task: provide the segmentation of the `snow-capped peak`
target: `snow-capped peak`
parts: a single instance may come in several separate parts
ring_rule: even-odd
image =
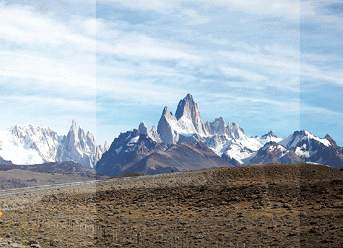
[[[288,148],[288,149],[292,149],[298,146],[299,146],[300,143],[306,141],[314,140],[328,147],[332,145],[328,139],[323,139],[315,136],[309,132],[305,130],[300,130],[302,131],[296,131],[291,135],[286,137],[280,142],[279,143],[284,146]]]
[[[273,141],[271,141],[267,143],[256,153],[256,155],[251,158],[249,162],[251,164],[283,164],[296,163],[300,163],[305,162],[297,156],[294,152],[279,144]]]
[[[195,113],[193,113],[195,106],[197,106],[192,95],[188,94],[187,95],[184,99],[180,101],[177,107],[177,109],[175,113],[175,117],[176,117],[178,121],[181,117],[185,117],[191,119]]]
[[[0,156],[7,160],[9,160],[16,164],[38,164],[46,162],[53,162],[72,161],[80,163],[85,166],[89,167],[93,167],[103,152],[100,146],[97,146],[95,139],[92,133],[89,132],[85,133],[82,129],[77,127],[75,118],[73,119],[71,127],[67,136],[60,136],[48,127],[41,127],[36,125],[28,124],[21,126],[15,125],[8,131],[0,131],[0,143],[1,147],[0,152]]]
[[[315,136],[309,132],[305,130],[300,130],[302,131],[296,131],[291,135],[286,137],[280,142],[278,143],[280,144],[295,152],[299,157],[306,159],[308,159],[313,156],[316,155],[321,146],[326,147],[331,147],[332,145],[328,139],[323,139]]]
[[[154,141],[159,142],[161,142],[160,136],[159,135],[156,130],[155,126],[154,125],[150,131],[149,131],[144,121],[140,123],[138,128],[138,132],[142,135],[148,136],[150,138]]]
[[[25,164],[30,163],[39,162],[54,162],[54,158],[56,155],[58,146],[60,141],[60,137],[54,131],[47,127],[42,128],[36,125],[28,124],[22,126],[15,126],[11,128],[12,139],[12,143],[18,147],[22,147],[27,150],[31,150],[33,153],[37,153],[40,159],[35,155],[36,159],[31,159],[27,158],[27,161],[24,162]],[[10,159],[14,162],[23,162],[17,160],[17,158]]]
[[[170,112],[167,106],[163,109],[162,115],[158,124],[157,131],[162,141],[168,144],[174,144],[178,142],[181,136],[187,137],[194,134],[202,136],[206,134],[205,128],[198,107],[193,98],[189,93],[184,99],[179,102],[176,112],[175,116]]]
[[[261,138],[265,139],[270,138],[268,139],[273,138],[277,138],[277,136],[271,131],[267,132],[269,133],[263,135]]]

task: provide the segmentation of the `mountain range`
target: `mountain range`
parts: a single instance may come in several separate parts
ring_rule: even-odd
[[[343,148],[338,146],[328,134],[322,139],[305,130],[296,131],[287,137],[279,138],[271,131],[260,137],[248,137],[240,126],[234,122],[226,124],[222,117],[215,118],[212,122],[203,122],[198,105],[192,95],[188,95],[178,103],[175,116],[166,105],[162,112],[159,122],[149,130],[144,122],[140,123],[137,129],[122,133],[112,142],[111,147],[98,145],[93,135],[78,127],[74,119],[67,135],[59,135],[48,127],[41,127],[29,124],[22,126],[15,126],[6,131],[0,131],[0,164],[17,164],[21,165],[51,163],[70,161],[81,164],[85,167],[94,168],[98,174],[117,176],[127,173],[138,172],[153,174],[167,172],[226,166],[238,166],[252,164],[286,164],[307,162],[324,164],[337,169],[343,169]]]
[[[155,126],[149,131],[144,122],[140,123],[138,128],[122,134],[114,140],[109,150],[103,154],[96,166],[96,171],[100,174],[117,175],[134,171],[152,174],[174,171],[187,170],[221,166],[237,166],[251,164],[286,164],[307,162],[324,164],[339,169],[343,168],[343,149],[337,145],[333,139],[328,135],[323,138],[317,137],[306,130],[296,131],[292,134],[284,138],[279,138],[271,131],[260,137],[248,137],[240,126],[234,122],[226,124],[221,116],[213,121],[204,123],[197,104],[191,94],[189,94],[177,104],[175,115],[169,110],[168,106],[164,107],[156,130]]]
[[[39,164],[53,162],[57,162],[72,161],[80,164],[86,167],[93,168],[104,152],[108,150],[107,145],[102,146],[97,144],[93,134],[89,132],[85,133],[84,130],[77,126],[75,119],[73,119],[71,127],[67,135],[60,136],[48,127],[42,127],[30,124],[23,126],[13,126],[10,130],[0,131],[0,164],[18,164],[22,165],[29,164]]]

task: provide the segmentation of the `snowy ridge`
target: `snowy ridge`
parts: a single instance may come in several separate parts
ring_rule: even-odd
[[[324,138],[319,138],[307,131],[296,131],[291,135],[284,138],[279,138],[271,131],[261,137],[248,137],[237,123],[233,122],[226,125],[222,117],[217,118],[212,122],[207,122],[203,124],[199,109],[192,96],[189,93],[184,99],[179,102],[175,117],[166,105],[164,109],[158,125],[157,133],[160,139],[160,142],[164,142],[168,144],[176,144],[195,141],[202,141],[214,152],[220,156],[224,156],[234,159],[241,165],[248,164],[267,143],[272,142],[278,143],[282,146],[275,146],[275,143],[270,149],[279,149],[278,156],[280,160],[283,155],[279,152],[285,152],[288,154],[287,150],[291,150],[295,153],[288,156],[284,161],[299,161],[294,157],[297,156],[306,161],[313,160],[324,163],[333,163],[327,161],[341,161],[342,152],[339,147],[335,146],[339,155],[336,156],[334,151],[329,151],[335,143],[328,135]],[[338,156],[337,159],[329,158],[324,159],[326,153],[330,153],[333,157]]]
[[[313,156],[317,153],[319,146],[322,145],[326,147],[330,147],[332,146],[329,140],[327,139],[322,139],[315,136],[309,132],[305,130],[301,130],[303,131],[296,131],[291,135],[286,137],[281,141],[278,143],[288,148],[289,149],[294,150],[297,155],[303,158],[309,158]]]
[[[290,149],[297,147],[300,142],[305,140],[309,141],[310,140],[315,140],[319,142],[328,147],[332,145],[331,144],[330,141],[326,139],[322,139],[315,136],[309,132],[305,130],[301,130],[303,131],[297,131],[295,132],[291,135],[284,138],[280,143],[281,144],[289,148]]]
[[[19,127],[20,126],[15,126],[11,128],[11,132],[15,141],[14,144],[17,144],[23,146],[23,148],[28,150],[32,149],[37,151],[38,155],[42,158],[44,162],[54,162],[54,159],[56,156],[59,145],[63,137],[58,136],[56,132],[47,127],[42,128],[38,126],[30,124],[27,125]]]
[[[262,148],[257,152],[255,156],[250,159],[250,164],[287,164],[302,163],[305,161],[300,158],[292,151],[281,145],[275,142],[271,141],[267,143],[266,143],[263,148]]]
[[[0,156],[6,160],[9,160],[16,164],[32,164],[43,163],[43,158],[39,156],[38,152],[35,150],[31,149],[27,149],[25,148],[26,144],[21,143],[19,139],[17,137],[13,136],[11,132],[7,130],[7,131],[0,130],[0,135]]]
[[[262,148],[265,144],[271,141],[277,142],[283,139],[280,138],[267,136],[263,138],[255,137],[256,138],[250,137],[250,138],[245,135],[240,135],[242,136],[236,139],[229,139],[226,144],[226,148],[217,154],[220,155],[224,153],[237,160],[241,165],[246,164],[248,164],[251,158],[255,155],[258,150]]]
[[[6,160],[10,160],[15,164],[39,164],[49,162],[54,162],[71,161],[79,163],[87,167],[93,168],[95,164],[100,158],[101,156],[108,148],[107,144],[102,147],[97,145],[94,137],[90,132],[84,133],[84,131],[76,126],[76,121],[74,120],[67,136],[60,136],[48,127],[41,128],[40,126],[29,124],[22,126],[17,126],[17,125],[6,131],[0,131],[0,156]]]
[[[199,109],[192,96],[189,93],[184,99],[179,102],[175,116],[172,113],[166,105],[163,111],[159,122],[157,131],[161,141],[170,144],[175,144],[196,141],[202,141],[213,151],[218,155],[221,156],[225,154],[236,160],[242,165],[248,163],[249,159],[255,155],[257,151],[261,148],[268,142],[273,141],[278,142],[283,140],[279,138],[271,131],[262,137],[250,138],[245,134],[243,129],[235,122],[229,123],[226,125],[222,117],[217,118],[212,122],[207,122],[203,124]]]

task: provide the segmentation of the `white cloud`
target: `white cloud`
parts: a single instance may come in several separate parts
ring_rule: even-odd
[[[107,44],[102,42],[98,42],[98,51],[104,53],[110,53],[118,56],[125,57],[129,56],[135,59],[138,57],[148,59],[173,59],[171,60],[180,59],[193,60],[199,58],[190,53],[183,51],[181,47],[178,48],[178,44],[173,44],[170,42],[163,42],[156,39],[151,38],[145,35],[134,32],[130,33],[125,33],[119,38],[115,40],[113,45]]]
[[[239,1],[233,0],[168,0],[148,0],[144,1],[134,0],[103,0],[99,2],[112,3],[120,3],[125,6],[133,9],[152,10],[162,13],[170,13],[175,10],[182,9],[182,6],[185,5],[194,4],[206,8],[210,6],[224,7],[234,11],[242,11],[250,14],[283,17],[291,19],[300,19],[300,1],[282,0],[273,0],[269,1],[261,0],[256,0],[252,1],[248,0],[243,0]],[[306,11],[310,12],[311,8]]]
[[[21,52],[0,51],[0,76],[22,79],[37,79],[47,84],[60,84],[65,86],[63,87],[86,87],[91,91],[96,88],[96,70],[95,57],[83,56],[85,60],[91,64],[86,63],[80,59],[69,61],[58,59],[36,56]]]
[[[341,112],[334,111],[327,108],[322,107],[314,106],[309,105],[303,102],[301,104],[301,108],[302,114],[312,114],[324,116],[328,116],[336,118],[343,118],[343,113]]]
[[[127,7],[135,9],[148,10],[153,10],[162,13],[170,13],[173,9],[181,7],[180,6],[180,1],[170,0],[172,1],[162,0],[143,0],[145,1],[137,0],[98,0],[98,3],[120,3]]]
[[[305,78],[310,79],[319,79],[324,80],[329,82],[327,83],[334,83],[341,84],[342,80],[341,79],[336,72],[328,70],[323,69],[314,65],[300,61],[300,57],[298,57],[296,52],[291,53],[288,59],[287,53],[283,52],[267,55],[260,53],[249,53],[233,51],[221,51],[217,53],[232,62],[240,63],[248,65],[256,66],[260,68],[265,72],[279,76],[281,75],[290,77],[294,78],[296,76]]]
[[[94,19],[90,18],[85,20],[75,18],[70,20],[71,23],[59,21],[53,14],[42,14],[29,7],[15,6],[11,6],[9,7],[4,7],[0,8],[0,20],[1,26],[0,33],[0,37],[4,40],[20,45],[25,45],[59,47],[65,45],[72,45],[79,50],[95,52],[96,50],[96,41],[84,35],[88,34],[92,33],[94,36],[94,30],[91,31],[94,25]],[[82,26],[84,29],[79,30]]]
[[[210,22],[211,18],[206,16],[203,16],[198,13],[199,12],[193,9],[189,8],[181,11],[182,13],[186,18],[186,25],[195,25],[204,24]]]
[[[250,72],[249,71],[231,67],[220,65],[219,68],[220,69],[222,73],[231,77],[240,77],[245,79],[248,81],[262,81],[267,79],[265,76],[258,74]]]
[[[332,18],[319,13],[319,8],[323,5],[320,1],[258,0],[254,1],[214,0],[142,0],[103,0],[98,2],[114,2],[135,10],[152,10],[163,14],[154,14],[158,19],[151,22],[135,24],[123,21],[113,21],[91,17],[69,16],[63,19],[49,11],[42,13],[31,8],[15,5],[8,7],[0,4],[0,85],[12,83],[5,86],[17,93],[20,87],[29,89],[30,84],[37,86],[36,96],[3,98],[15,103],[26,111],[31,107],[33,112],[55,107],[62,111],[88,114],[96,111],[95,97],[110,99],[118,105],[116,111],[120,112],[120,106],[134,104],[133,116],[143,110],[142,106],[173,105],[188,92],[217,100],[216,95],[210,93],[209,84],[215,92],[219,92],[222,85],[227,92],[233,84],[224,82],[223,74],[233,77],[240,77],[248,83],[238,83],[230,96],[225,91],[218,101],[223,100],[223,112],[230,112],[230,106],[236,106],[236,110],[245,107],[247,111],[252,113],[256,108],[278,116],[299,114],[299,105],[300,76],[309,80],[318,79],[342,83],[341,74],[338,67],[329,69],[320,65],[332,59],[327,56],[311,53],[300,53],[300,38],[297,24],[300,24],[300,9],[303,17],[302,22],[317,23],[333,23]],[[261,30],[252,28],[246,28],[237,16],[253,20],[259,24],[267,18],[273,18],[273,22],[263,22]],[[100,118],[111,118],[111,109],[106,107],[106,102],[100,102],[101,110],[108,115]],[[234,25],[242,25],[242,33],[231,35]],[[271,88],[282,95],[277,99],[267,92]],[[262,36],[275,37],[275,39],[259,41],[260,30]],[[282,26],[275,29],[265,30],[277,23],[279,19]],[[210,25],[192,26],[210,22],[214,23],[213,30]],[[292,33],[294,37],[285,38],[283,35]],[[334,58],[336,62],[341,61],[339,54]],[[43,96],[45,90],[49,91],[49,96]],[[320,109],[308,109],[314,113]],[[216,10],[224,12],[217,16]],[[230,21],[227,26],[223,20]],[[250,35],[258,40],[249,39]],[[70,92],[67,97],[64,92]]]
[[[58,111],[64,113],[68,112],[89,113],[96,113],[96,103],[95,98],[91,98],[87,100],[65,99],[66,98],[33,95],[29,95],[23,96],[13,95],[15,96],[3,96],[0,101],[2,105],[6,105],[9,103],[16,103],[16,107],[27,112],[36,113],[49,111],[54,112]]]
[[[112,79],[108,78],[98,78],[98,91],[100,95],[105,96],[109,96],[113,99],[120,100],[127,102],[133,102],[139,105],[141,104],[152,105],[157,105],[161,104],[160,100],[163,99],[165,105],[166,104],[171,103],[175,101],[175,96],[183,94],[181,89],[174,87],[170,85],[157,84],[153,82],[143,80],[139,81],[129,80]]]
[[[53,13],[42,14],[31,7],[15,5],[11,6],[0,5],[0,47],[4,48],[0,51],[0,84],[7,83],[12,80],[14,86],[23,80],[23,85],[26,80],[35,80],[36,85],[51,85],[52,89],[59,90],[57,84],[64,90],[68,88],[72,90],[79,86],[80,90],[75,95],[87,92],[87,95],[95,95],[96,83],[96,41],[95,37],[91,37],[94,33],[94,18],[84,19],[74,17],[66,21],[59,20]]]
[[[261,15],[283,17],[290,19],[300,19],[300,1],[282,0],[273,0],[269,1],[261,0],[253,0],[255,1],[245,0],[238,1],[232,0],[215,0],[213,4],[224,5],[230,9],[237,11],[241,11],[252,14]]]
[[[268,105],[268,106],[267,110],[270,106],[276,107],[282,109],[283,112],[291,112],[298,113],[300,109],[300,103],[299,98],[294,97],[293,99],[283,100],[267,99],[269,98],[263,97],[254,97],[242,96],[224,93],[222,94],[215,93],[217,94],[211,94],[217,99],[219,100],[215,101],[220,104],[233,104],[231,103],[240,104],[244,104],[241,106],[254,106],[254,105],[250,103],[259,103]]]

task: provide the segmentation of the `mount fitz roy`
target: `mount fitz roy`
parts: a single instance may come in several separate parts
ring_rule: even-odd
[[[92,133],[89,132],[85,133],[84,130],[77,126],[75,118],[67,135],[60,136],[48,127],[43,128],[35,125],[29,124],[22,126],[15,126],[6,131],[0,131],[0,163],[29,164],[39,164],[51,162],[57,162],[72,161],[80,164],[86,167],[94,168],[97,162],[108,148],[106,142],[104,147],[97,145],[96,141]]]
[[[250,164],[286,164],[310,162],[324,164],[337,169],[343,169],[343,148],[338,146],[334,140],[328,135],[323,138],[319,138],[307,131],[296,131],[292,134],[284,138],[279,138],[271,131],[261,137],[248,137],[240,126],[235,122],[226,124],[221,116],[213,121],[204,123],[197,104],[189,93],[185,98],[180,101],[174,115],[167,106],[163,110],[156,129],[155,125],[149,130],[144,122],[139,123],[138,129],[119,134],[119,138],[115,138],[110,147],[97,145],[95,138],[90,132],[86,132],[77,125],[74,119],[67,135],[60,136],[54,131],[47,127],[40,127],[29,124],[24,126],[15,126],[6,131],[0,131],[0,164],[34,165],[46,163],[71,161],[81,164],[86,167],[95,168],[98,174],[104,174],[116,176],[131,172],[141,172],[150,174],[224,166],[238,166]]]
[[[123,133],[114,140],[108,151],[104,153],[96,166],[97,174],[118,175],[134,171],[152,174],[156,173],[194,169],[198,163],[198,168],[222,166],[237,166],[251,164],[285,164],[311,162],[324,164],[338,169],[343,168],[343,149],[337,145],[333,139],[327,134],[324,139],[319,138],[307,131],[296,131],[292,134],[284,138],[279,138],[271,131],[261,137],[248,137],[237,123],[233,122],[226,125],[222,117],[217,118],[212,122],[203,123],[198,106],[190,94],[180,101],[174,116],[167,106],[163,110],[156,129],[154,125],[150,132],[143,121],[137,129]]]

